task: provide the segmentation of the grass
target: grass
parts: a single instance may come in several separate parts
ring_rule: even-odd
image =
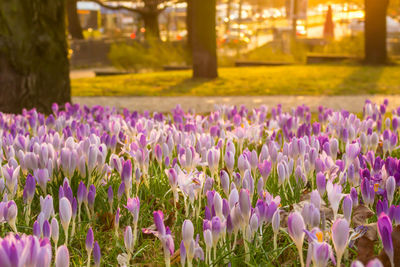
[[[291,66],[265,67],[219,68],[219,78],[212,80],[191,80],[191,71],[158,72],[103,77],[72,79],[72,84],[72,96],[207,96],[226,95],[230,96],[241,95],[343,95],[366,94],[400,94],[400,66],[370,66],[348,65],[295,65]]]

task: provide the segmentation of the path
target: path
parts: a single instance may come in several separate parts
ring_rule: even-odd
[[[304,104],[310,107],[312,111],[316,111],[320,105],[338,110],[345,109],[351,112],[361,112],[366,99],[370,99],[373,102],[381,104],[386,97],[389,101],[389,111],[400,106],[400,95],[392,95],[388,96],[382,95],[371,96],[365,95],[358,96],[246,96],[224,97],[134,97],[130,96],[118,97],[72,97],[73,103],[85,104],[89,106],[98,105],[116,107],[120,109],[125,108],[132,110],[142,111],[146,110],[150,111],[167,112],[171,111],[179,103],[185,111],[191,109],[197,112],[202,113],[212,111],[216,104],[235,105],[239,106],[243,104],[249,108],[258,107],[263,104],[270,108],[279,104],[282,104],[284,110],[288,110],[299,105]]]

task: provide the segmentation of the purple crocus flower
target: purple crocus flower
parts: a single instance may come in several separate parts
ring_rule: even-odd
[[[340,266],[341,260],[344,252],[347,246],[349,235],[349,222],[345,219],[337,219],[332,226],[331,230],[332,234],[332,239],[336,253],[337,261],[337,266]]]
[[[90,185],[87,197],[88,202],[88,206],[92,214],[94,213],[94,207],[96,192],[96,188],[93,184],[91,185]]]
[[[70,203],[68,199],[64,197],[60,199],[59,204],[59,210],[60,220],[66,237],[65,244],[69,243],[68,242],[68,230],[72,215],[72,208]]]
[[[312,247],[313,252],[313,256],[314,262],[316,267],[324,267],[328,265],[329,257],[330,259],[331,250],[330,245],[325,242],[314,242],[312,243],[313,249]]]
[[[16,203],[12,200],[10,201],[8,201],[4,208],[3,213],[4,218],[10,226],[14,232],[14,233],[18,233],[16,226],[16,222],[18,211],[18,209]]]
[[[88,257],[87,264],[87,266],[90,266],[91,253],[92,253],[94,242],[94,235],[93,231],[91,227],[89,227],[86,238],[85,245]]]
[[[10,233],[6,236],[4,238],[0,238],[0,266],[42,266],[46,267],[50,266],[51,262],[52,253],[51,244],[47,238],[40,240],[34,236],[29,236],[24,234],[21,236]]]
[[[386,181],[386,191],[388,202],[389,207],[392,203],[394,197],[394,193],[396,188],[396,181],[394,177],[393,176],[389,176]]]
[[[97,241],[95,241],[93,251],[93,256],[95,267],[99,267],[100,266],[101,258],[101,251],[99,245]]]
[[[69,253],[68,249],[66,245],[61,245],[57,250],[56,255],[56,259],[55,266],[58,267],[69,267]]]
[[[128,198],[132,183],[132,164],[130,160],[127,160],[123,162],[123,163],[121,175],[121,179],[125,184],[125,189],[126,197]]]
[[[266,160],[262,161],[264,162],[258,164],[258,168],[263,179],[265,183],[271,171],[272,167],[272,163]]]
[[[110,206],[110,211],[112,214],[113,198],[113,191],[112,186],[109,186],[109,187],[107,191],[108,202]]]
[[[271,223],[272,224],[272,228],[274,233],[274,250],[278,249],[277,248],[277,236],[279,232],[280,224],[280,211],[278,208],[273,215]]]
[[[50,182],[50,176],[48,170],[49,169],[37,169],[34,171],[34,175],[36,179],[38,184],[42,190],[45,196],[47,193],[47,184],[49,180]]]
[[[55,245],[55,248],[57,248],[59,236],[59,226],[58,222],[56,218],[52,218],[51,223],[51,237]]]
[[[369,179],[364,178],[362,180],[360,188],[361,188],[361,193],[364,203],[368,205],[369,206],[371,206],[374,202],[375,195],[374,186],[372,186],[368,180]]]
[[[344,216],[346,220],[350,222],[351,221],[351,217],[353,205],[353,202],[351,196],[348,195],[344,198],[342,206]]]
[[[128,198],[127,201],[127,205],[125,206],[124,207],[132,214],[133,218],[133,223],[136,224],[137,224],[139,216],[140,204],[139,196],[134,198]]]
[[[45,220],[43,224],[42,231],[44,239],[45,238],[49,239],[51,235],[51,229],[50,224],[48,220]]]
[[[42,237],[41,236],[41,230],[39,222],[36,220],[33,225],[33,235],[37,237],[38,238]]]
[[[392,226],[390,218],[385,214],[384,213],[379,216],[377,224],[378,232],[382,242],[384,250],[390,260],[392,266],[394,266],[394,255],[392,238],[391,233],[392,235]]]
[[[154,221],[156,226],[157,231],[153,231],[145,228],[142,229],[142,232],[146,234],[151,233],[155,235],[155,236],[159,238],[163,246],[164,251],[165,265],[168,267],[170,266],[170,257],[173,255],[174,251],[174,244],[172,236],[169,227],[165,227],[164,222],[164,216],[162,211],[158,210],[153,212]]]
[[[234,168],[235,161],[234,154],[230,151],[226,151],[224,159],[225,161],[225,165],[227,169],[230,172],[228,173],[232,173]]]
[[[30,174],[29,173],[26,179],[24,190],[24,200],[26,204],[27,202],[29,206],[32,201],[35,193],[36,186],[36,183],[34,177]]]
[[[334,218],[336,218],[340,202],[344,194],[342,194],[342,186],[338,184],[332,184],[332,182],[330,181],[328,181],[327,186],[327,191],[329,203],[330,203],[334,214]]]
[[[303,218],[299,212],[293,212],[289,215],[287,223],[288,227],[288,232],[290,236],[294,242],[298,250],[298,251],[300,258],[301,265],[304,266],[304,263],[302,250],[304,238],[305,232],[304,234],[305,226]]]
[[[321,172],[318,172],[316,176],[316,183],[318,191],[322,197],[324,195],[326,188],[326,179],[325,175]]]

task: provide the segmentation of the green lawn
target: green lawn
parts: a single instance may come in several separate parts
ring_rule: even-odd
[[[72,79],[72,96],[184,96],[245,95],[341,95],[364,94],[400,94],[400,66],[386,66],[382,67],[347,65],[298,65],[296,66],[264,67],[230,68],[219,68],[219,78],[214,80],[199,80],[195,81],[191,79],[191,71],[160,72],[90,78]]]

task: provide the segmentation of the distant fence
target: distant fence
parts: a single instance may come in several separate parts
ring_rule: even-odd
[[[111,44],[119,42],[132,43],[135,41],[126,37],[121,39],[117,39],[109,40],[111,39],[97,40],[74,40],[70,42],[70,49],[72,50],[72,54],[70,60],[70,66],[73,68],[87,67],[102,66],[108,66],[112,64],[108,58],[108,54],[110,50]]]
[[[89,40],[74,40],[70,41],[70,48],[72,52],[70,60],[70,68],[96,67],[105,66],[109,66],[112,64],[108,57],[109,52],[112,44],[118,43],[132,44],[139,41],[128,38],[119,38],[115,39]],[[182,45],[183,41],[174,41],[172,45]],[[147,45],[144,42],[143,45]]]

